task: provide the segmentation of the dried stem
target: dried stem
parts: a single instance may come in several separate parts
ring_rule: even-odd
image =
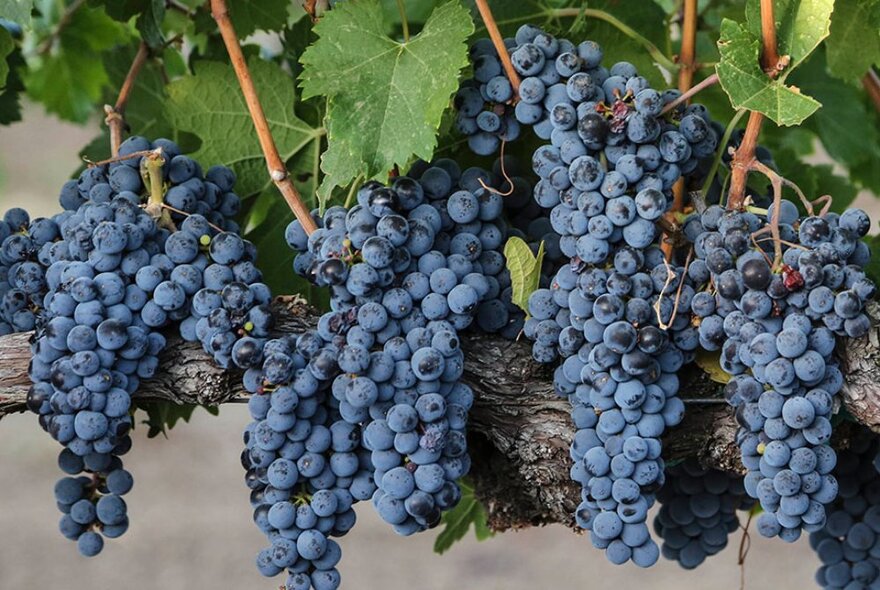
[[[683,94],[691,88],[693,81],[693,77],[696,65],[696,40],[698,16],[697,7],[697,0],[684,0],[684,6],[682,28],[682,41],[679,62],[678,88]]]
[[[476,0],[476,4],[482,19],[501,61],[506,74],[514,90],[515,100],[518,99],[519,88],[521,80],[511,61],[509,53],[499,30],[496,22],[486,0]]]
[[[217,23],[252,119],[267,165],[270,177],[303,227],[307,234],[313,233],[317,227],[299,193],[292,181],[280,156],[262,107],[246,61],[230,18],[225,0],[211,0],[212,16]]]
[[[149,55],[149,49],[146,43],[142,41],[127,74],[114,105],[105,105],[104,109],[106,114],[105,121],[110,131],[111,149],[112,156],[118,156],[125,125],[124,112],[136,80]]]
[[[871,98],[877,111],[880,111],[880,78],[875,70],[871,68],[862,79],[863,85]]]
[[[741,209],[744,201],[748,174],[755,160],[755,150],[757,146],[757,141],[764,118],[763,114],[751,110],[742,142],[734,155],[731,165],[731,182],[727,205],[728,209]],[[762,64],[769,76],[773,77],[779,70],[779,66],[782,62],[778,54],[773,6],[773,0],[761,0],[762,40],[763,47],[762,56]]]
[[[778,52],[773,0],[761,0],[760,4],[761,20],[762,42],[763,47],[762,58],[762,64],[766,73],[773,78],[777,74],[777,69],[780,59]]]
[[[664,108],[663,113],[667,112],[679,104],[683,103],[699,89],[693,93],[691,88],[695,66],[696,53],[697,13],[697,0],[684,0],[684,10],[682,28],[682,39],[679,63],[678,89],[683,94],[680,98]],[[686,188],[683,177],[677,181],[673,188],[673,203],[666,215],[673,216],[683,209]],[[673,239],[665,239],[661,244],[661,248],[667,260],[671,259],[673,252]]]
[[[683,103],[684,103],[700,92],[718,83],[719,81],[718,73],[714,73],[703,80],[696,85],[689,89],[683,90],[681,95],[677,98],[664,106],[660,114],[662,115],[667,113]]]

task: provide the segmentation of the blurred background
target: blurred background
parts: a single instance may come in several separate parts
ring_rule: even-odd
[[[59,446],[39,428],[33,415],[16,415],[0,420],[0,590],[100,590],[123,587],[129,590],[193,590],[272,589],[284,579],[263,580],[253,566],[253,558],[266,541],[253,523],[239,458],[242,430],[249,418],[244,406],[225,406],[216,418],[198,409],[189,424],[180,424],[165,437],[147,439],[145,426],[135,429],[133,451],[124,459],[137,484],[127,499],[132,527],[120,541],[108,543],[100,557],[92,559],[80,557],[73,544],[57,533],[58,512],[53,502],[53,486],[60,473],[55,463]],[[369,503],[358,505],[358,526],[341,541],[344,555],[340,568],[345,588],[361,590],[471,590],[532,590],[538,588],[629,589],[649,585],[653,590],[738,589],[744,574],[745,588],[779,590],[815,587],[813,576],[818,563],[805,537],[793,545],[762,539],[753,529],[745,567],[737,565],[741,533],[732,534],[727,549],[691,572],[663,559],[648,572],[631,565],[614,567],[583,538],[560,526],[508,532],[480,544],[470,535],[442,556],[432,553],[436,530],[412,538],[400,538],[374,514]],[[84,129],[47,116],[37,107],[26,107],[24,122],[0,128],[0,211],[20,205],[36,217],[56,212],[58,188],[78,166],[77,153],[93,136],[98,121]],[[877,210],[877,199],[862,193],[856,203]]]

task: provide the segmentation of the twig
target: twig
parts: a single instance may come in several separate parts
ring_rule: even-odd
[[[774,5],[772,0],[761,0],[760,4],[761,20],[762,42],[763,47],[762,56],[762,63],[764,70],[770,77],[774,77],[777,73],[777,66],[780,60],[778,49],[776,31],[776,24],[774,14]]]
[[[38,55],[45,55],[51,50],[54,43],[60,36],[64,29],[68,26],[76,12],[85,4],[86,0],[74,0],[65,10],[61,16],[55,28],[50,35],[39,47],[37,51]]]
[[[476,4],[479,12],[501,61],[506,74],[513,88],[515,101],[518,99],[520,82],[522,82],[511,61],[509,53],[499,30],[496,22],[486,0],[476,0]]]
[[[733,132],[741,119],[745,114],[747,110],[739,109],[729,123],[719,143],[720,147],[715,156],[711,168],[701,189],[701,196],[706,199],[714,179],[720,166],[727,145]]]
[[[871,98],[877,111],[880,111],[880,78],[874,69],[872,67],[865,75],[862,80],[863,85]]]
[[[684,0],[684,7],[681,50],[679,61],[679,72],[678,89],[682,94],[680,98],[664,108],[661,114],[666,112],[685,101],[694,93],[692,86],[696,54],[697,12],[697,0]],[[673,188],[673,204],[665,215],[671,217],[684,208],[685,182],[682,177],[675,184]],[[661,244],[661,248],[667,260],[671,259],[673,252],[673,246],[672,239],[666,239]]]
[[[682,92],[680,96],[663,107],[660,114],[663,115],[667,113],[688,100],[700,92],[718,83],[719,79],[717,72],[713,74],[703,80],[693,87]]]
[[[751,111],[742,142],[734,155],[731,165],[731,183],[727,205],[728,209],[742,209],[748,174],[750,168],[755,158],[755,150],[757,146],[757,141],[764,118],[762,114],[756,111]],[[763,47],[762,56],[762,63],[765,70],[771,77],[777,73],[780,60],[777,48],[773,0],[761,0],[762,42]]]
[[[114,157],[118,156],[120,146],[125,125],[124,112],[136,79],[149,54],[149,49],[146,43],[142,41],[121,88],[115,106],[105,105],[104,109],[106,114],[105,121],[110,131],[111,153]]]
[[[112,163],[147,156],[155,152],[151,149],[149,150],[144,150],[135,152],[121,156],[115,156],[107,159],[94,162],[84,158],[88,167],[94,167]]]
[[[515,186],[512,180],[507,173],[505,165],[504,152],[506,141],[502,140],[500,147],[500,155],[499,159],[502,176],[510,188],[506,192],[502,192],[494,188],[487,185],[482,178],[478,178],[479,183],[483,189],[491,193],[504,197],[509,196],[513,193]]]
[[[405,0],[397,0],[397,5],[401,20],[404,43],[408,43],[410,38],[410,34],[406,10],[405,5]]]
[[[746,524],[742,528],[743,532],[738,551],[738,564],[740,567],[740,590],[744,590],[745,586],[745,561],[750,549],[751,542],[750,537],[749,528],[754,515],[753,511],[750,510]]]
[[[217,23],[252,119],[267,165],[270,177],[301,224],[308,235],[312,233],[318,228],[291,179],[280,156],[258,96],[244,56],[228,12],[225,0],[211,0],[212,16]]]
[[[687,92],[691,88],[693,81],[693,75],[695,70],[696,52],[696,40],[698,16],[697,7],[697,0],[684,0],[684,6],[682,28],[682,40],[679,61],[678,89],[683,93]]]

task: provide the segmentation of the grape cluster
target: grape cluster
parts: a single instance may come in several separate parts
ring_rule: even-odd
[[[810,534],[809,542],[822,564],[816,575],[818,585],[826,589],[875,588],[880,584],[880,479],[878,475],[878,445],[875,435],[860,431],[853,439],[849,448],[840,452],[838,463],[833,473],[839,485],[839,495],[827,508],[828,514],[824,526]]]
[[[247,471],[245,480],[250,490],[255,522],[272,544],[257,555],[257,566],[262,575],[273,576],[288,570],[287,590],[332,590],[340,586],[340,577],[335,567],[341,557],[341,548],[331,537],[341,537],[354,526],[356,518],[352,507],[354,503],[370,499],[375,491],[370,453],[362,447],[360,427],[347,422],[339,415],[339,402],[332,396],[331,385],[340,349],[336,344],[326,342],[314,331],[265,342],[262,362],[246,371],[244,385],[251,394],[249,408],[253,421],[245,430],[242,463]]]
[[[738,439],[746,469],[745,487],[751,497],[759,499],[764,510],[757,523],[760,533],[794,542],[803,530],[819,530],[826,522],[824,505],[834,500],[839,487],[831,473],[837,459],[829,444],[835,397],[843,385],[843,377],[833,356],[836,336],[861,337],[871,325],[864,311],[865,302],[874,295],[874,287],[862,269],[868,258],[867,246],[858,239],[866,234],[870,224],[866,213],[852,208],[842,215],[799,217],[795,204],[782,200],[777,221],[781,237],[782,263],[777,271],[772,270],[775,241],[752,236],[770,221],[751,212],[727,211],[715,205],[686,221],[685,232],[693,241],[696,258],[687,271],[699,288],[689,304],[699,331],[699,343],[705,350],[720,350],[720,365],[732,378],[724,390],[728,401],[735,407],[740,428]]]
[[[692,290],[685,284],[679,289],[685,270],[679,267],[654,266],[665,274],[643,272],[644,261],[627,273],[593,268],[578,275],[568,267],[563,267],[550,289],[537,290],[529,299],[530,318],[525,327],[526,336],[535,340],[535,354],[551,361],[550,353],[558,350],[564,359],[553,375],[556,392],[570,399],[576,433],[569,452],[574,462],[571,477],[582,485],[582,501],[576,513],[577,524],[590,531],[593,545],[604,550],[609,560],[618,564],[631,560],[642,568],[652,565],[660,555],[655,542],[649,538],[646,516],[664,479],[660,437],[667,428],[678,424],[684,416],[684,404],[678,397],[679,382],[676,374],[688,357],[676,344],[678,332],[688,330],[688,317],[675,309],[676,296],[686,300]],[[646,258],[662,255],[652,251]],[[563,315],[566,328],[559,328]]]
[[[36,324],[36,317],[42,306],[46,289],[45,270],[53,260],[59,256],[58,249],[64,247],[56,244],[60,237],[60,231],[56,219],[38,218],[31,220],[27,212],[18,207],[6,212],[0,224],[0,335],[33,330]]]
[[[64,210],[50,219],[30,219],[21,211],[8,213],[3,226],[11,233],[3,241],[4,263],[8,262],[6,302],[18,291],[27,292],[29,302],[21,307],[3,305],[4,313],[12,309],[17,318],[33,314],[11,325],[16,330],[36,326],[30,374],[33,384],[28,396],[28,407],[40,416],[40,425],[65,446],[59,458],[60,468],[70,476],[59,481],[54,492],[62,514],[61,534],[76,541],[81,553],[90,557],[102,551],[104,538],[116,538],[128,528],[127,508],[122,496],[131,489],[133,480],[119,458],[130,450],[131,398],[142,380],[153,376],[158,366],[158,355],[167,341],[158,329],[189,317],[195,281],[208,266],[209,258],[201,254],[183,264],[178,234],[189,231],[202,237],[221,226],[236,229],[230,218],[238,211],[237,197],[230,191],[235,177],[224,167],[212,167],[204,176],[196,162],[181,154],[173,142],[132,137],[120,146],[121,159],[85,168],[78,178],[65,184],[59,197]],[[162,185],[151,192],[145,181],[148,160],[160,164]],[[148,213],[147,205],[159,193],[163,206],[157,213]],[[178,233],[172,226],[176,219],[183,227]]]
[[[461,381],[464,356],[457,336],[477,318],[477,323],[493,322],[487,329],[501,330],[510,322],[502,291],[510,286],[501,249],[506,229],[498,223],[503,208],[499,195],[479,186],[478,178],[490,179],[488,172],[473,169],[462,172],[448,160],[415,167],[411,176],[396,178],[389,187],[371,181],[358,190],[358,204],[349,210],[331,207],[319,221],[320,228],[308,238],[296,220],[287,230],[289,245],[299,252],[294,266],[320,285],[331,285],[331,310],[319,320],[318,333],[326,342],[343,336],[345,345],[326,356],[338,369],[331,386],[343,420],[363,428],[363,445],[370,450],[377,490],[372,499],[379,514],[401,534],[411,534],[438,525],[441,512],[457,504],[461,494],[456,482],[470,467],[464,430],[474,394]]]
[[[661,553],[665,558],[676,561],[687,570],[697,568],[707,557],[717,554],[726,547],[728,536],[739,528],[738,510],[751,510],[754,502],[745,492],[742,477],[701,466],[697,460],[691,458],[666,470],[666,483],[656,495],[661,507],[654,521],[655,532],[663,539]]]
[[[54,492],[62,513],[61,533],[76,542],[82,555],[94,556],[103,548],[103,537],[114,538],[124,533],[128,525],[125,501],[120,497],[131,489],[132,480],[119,458],[130,449],[131,395],[138,387],[140,379],[151,377],[158,365],[157,354],[166,346],[164,337],[147,326],[135,310],[145,294],[134,285],[133,269],[126,262],[158,252],[156,224],[145,212],[125,197],[119,196],[104,204],[87,202],[61,223],[65,259],[54,261],[46,271],[47,292],[44,302],[44,312],[33,347],[30,375],[33,385],[28,396],[28,407],[40,415],[40,425],[65,446],[58,463],[70,476],[59,481]],[[83,471],[91,475],[73,477]]]

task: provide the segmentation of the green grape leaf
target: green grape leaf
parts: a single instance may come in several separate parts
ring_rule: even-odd
[[[33,0],[0,0],[0,17],[26,27],[30,25],[31,21],[31,12],[33,8]]]
[[[25,82],[29,95],[44,105],[47,110],[65,119],[77,122],[83,122],[96,113],[96,103],[110,80],[102,62],[94,57],[129,38],[128,29],[108,16],[102,8],[95,9],[84,6],[72,13],[68,25],[61,30],[57,40],[57,46],[38,60],[38,64],[26,74]]]
[[[489,528],[486,510],[475,496],[473,486],[466,480],[459,480],[462,496],[460,502],[451,510],[444,513],[441,520],[444,528],[435,539],[434,552],[438,554],[442,554],[451,548],[453,544],[464,538],[473,523],[476,538],[481,542],[495,535]]]
[[[288,0],[228,0],[229,13],[238,37],[245,38],[258,30],[271,31],[280,31],[286,26],[289,16],[289,8],[292,3]]]
[[[831,24],[830,35],[826,42],[830,72],[834,77],[856,83],[874,63],[880,63],[880,0],[839,0],[836,4]]]
[[[542,241],[535,256],[525,241],[518,237],[511,237],[505,245],[504,254],[511,279],[512,301],[529,316],[528,301],[530,296],[538,287],[540,279],[540,274],[544,253],[544,245]]]
[[[166,6],[164,0],[151,0],[137,19],[136,24],[138,30],[144,42],[151,47],[157,48],[164,44],[164,35],[162,29],[162,24],[165,16]]]
[[[831,157],[836,161],[850,168],[867,161],[877,162],[880,158],[880,124],[876,111],[868,109],[864,99],[864,92],[859,88],[848,84],[844,84],[829,75],[829,69],[825,67],[824,52],[818,51],[789,78],[825,105],[812,117],[804,125],[815,131]]]
[[[722,384],[727,384],[731,377],[722,369],[720,362],[720,353],[699,349],[696,353],[695,358],[695,362],[709,377],[713,381]]]
[[[325,200],[334,186],[344,186],[360,175],[370,178],[386,174],[396,165],[404,166],[414,156],[430,160],[436,145],[436,135],[442,115],[458,85],[459,71],[467,65],[467,38],[473,31],[473,23],[467,11],[456,0],[436,7],[420,33],[405,43],[400,43],[386,36],[381,7],[377,0],[365,0],[360,2],[344,2],[328,13],[313,29],[319,38],[301,57],[304,69],[300,78],[304,98],[322,95],[329,98],[327,121],[329,146],[322,159],[322,170],[327,175],[319,193]]]
[[[721,35],[718,44],[721,60],[716,67],[720,82],[735,109],[743,108],[760,112],[778,124],[787,126],[799,124],[821,107],[821,102],[801,93],[797,87],[785,85],[783,76],[772,80],[763,71],[759,63],[760,47],[760,40],[736,22],[726,19],[722,22]]]
[[[788,56],[791,60],[785,73],[792,70],[811,53],[829,34],[832,12],[835,8],[835,0],[774,0],[774,18],[777,24],[778,55]],[[746,16],[748,28],[754,37],[761,38],[760,0],[748,0],[746,7]],[[853,0],[841,0],[841,2],[849,2]]]
[[[6,84],[6,80],[10,69],[7,58],[15,48],[15,44],[11,34],[4,28],[0,26],[0,89],[4,88]]]
[[[237,175],[236,190],[243,198],[262,192],[271,184],[262,151],[245,102],[232,69],[228,64],[216,62],[197,62],[194,75],[185,76],[168,85],[167,115],[177,130],[194,134],[201,139],[201,147],[191,156],[207,165],[222,164],[231,166]],[[288,160],[322,138],[324,129],[312,127],[294,114],[295,96],[293,82],[285,72],[276,64],[253,57],[249,62],[249,67],[278,150],[283,160]]]
[[[24,86],[19,73],[24,70],[26,66],[20,50],[16,49],[8,56],[7,61],[10,67],[6,80],[5,88],[0,89],[0,125],[6,125],[21,120],[21,107],[19,97],[24,90]]]
[[[148,427],[147,438],[154,438],[161,434],[168,439],[168,432],[181,420],[188,424],[195,410],[201,407],[214,417],[220,413],[218,408],[214,406],[201,406],[194,404],[178,404],[171,402],[152,402],[134,407],[142,410],[147,414],[146,419],[140,422]]]

